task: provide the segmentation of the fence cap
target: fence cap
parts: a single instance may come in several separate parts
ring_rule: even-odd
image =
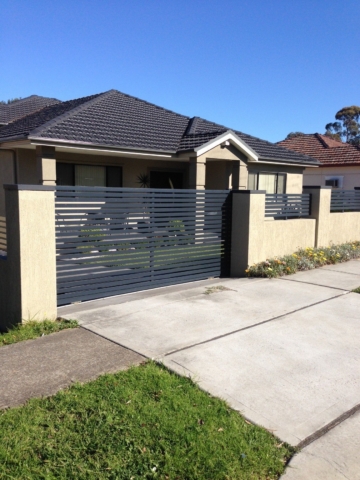
[[[266,190],[232,190],[232,193],[235,194],[266,194]]]
[[[56,186],[46,185],[36,185],[16,184],[4,184],[4,189],[6,190],[25,191],[23,190],[32,191],[55,191]]]

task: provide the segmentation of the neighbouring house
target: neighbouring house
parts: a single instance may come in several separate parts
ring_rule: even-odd
[[[34,96],[2,107],[20,108],[25,101],[52,102],[31,113],[17,117],[0,127],[0,184],[26,184],[128,187],[219,189],[264,189],[271,193],[298,193],[302,191],[303,169],[318,167],[318,162],[313,158],[286,149],[280,146],[203,119],[198,117],[191,118],[171,111],[115,90],[64,102]],[[0,216],[4,216],[4,200],[2,188],[0,188]]]
[[[330,186],[337,188],[348,190],[360,186],[360,147],[345,143],[332,139],[327,136],[316,133],[314,134],[300,134],[277,143],[279,145],[295,152],[302,153],[310,156],[316,159],[321,163],[318,169],[308,168],[304,169],[304,186],[311,186],[315,185],[322,186]]]
[[[0,127],[8,124],[18,119],[42,109],[47,106],[55,104],[60,102],[60,100],[53,98],[44,97],[36,95],[31,95],[31,96],[17,100],[7,104],[0,104]]]

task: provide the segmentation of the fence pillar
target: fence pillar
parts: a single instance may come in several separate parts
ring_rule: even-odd
[[[6,291],[7,305],[6,312],[7,318],[2,322],[13,325],[29,320],[55,319],[57,315],[56,288],[56,265],[54,188],[49,186],[15,185],[5,185],[8,248],[7,253],[7,274]]]
[[[265,210],[265,191],[247,190],[234,190],[232,196],[233,200],[232,209],[232,226],[231,249],[231,277],[235,277],[244,276],[246,268],[250,265],[259,261],[262,257],[262,250],[264,230]]]
[[[329,245],[330,239],[330,214],[331,196],[332,186],[304,186],[305,193],[311,193],[311,214],[310,218],[316,218],[315,241],[315,247],[324,247]]]

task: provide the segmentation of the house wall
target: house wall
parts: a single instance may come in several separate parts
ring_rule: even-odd
[[[302,193],[303,185],[303,174],[304,168],[296,166],[280,165],[274,165],[258,164],[254,162],[248,163],[248,170],[252,172],[262,172],[283,173],[287,173],[286,182],[286,193]]]
[[[0,250],[6,250],[7,246],[6,237],[6,225],[5,202],[5,192],[3,188],[3,184],[7,184],[14,183],[14,165],[13,154],[8,151],[0,151],[0,177],[1,181],[0,190]]]
[[[206,189],[229,189],[231,186],[231,173],[232,175],[231,167],[231,163],[227,161],[218,160],[212,161],[206,161]]]
[[[317,185],[321,186],[325,186],[325,176],[343,176],[343,185],[342,189],[349,190],[353,189],[355,187],[360,187],[360,165],[358,166],[328,167],[306,168],[304,172],[304,185],[307,186]]]

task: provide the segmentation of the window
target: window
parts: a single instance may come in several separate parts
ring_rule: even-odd
[[[285,193],[286,189],[286,173],[254,172],[249,172],[248,181],[248,189],[253,190],[266,190],[267,193]]]
[[[70,186],[95,186],[118,187],[122,187],[122,167],[112,166],[73,165],[75,164],[57,162],[56,166],[57,180],[57,185]]]
[[[179,189],[183,188],[183,173],[174,171],[150,171],[150,188],[159,188],[166,189],[168,188]]]
[[[330,186],[334,188],[342,188],[343,186],[343,176],[326,176],[325,179],[325,186]]]

